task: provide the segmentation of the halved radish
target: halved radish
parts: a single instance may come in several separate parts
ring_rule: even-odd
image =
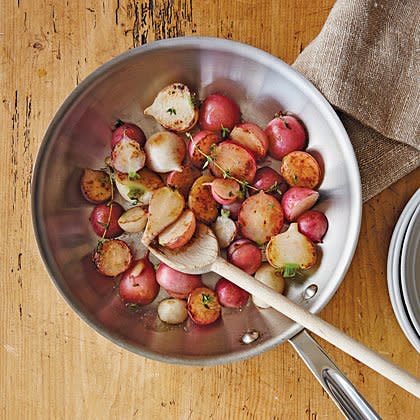
[[[112,163],[113,168],[119,172],[127,174],[133,174],[135,173],[144,167],[146,160],[146,156],[144,152],[141,148],[138,142],[127,137],[118,142],[115,146],[112,151],[111,157]]]
[[[197,169],[188,164],[183,167],[181,171],[172,171],[168,176],[166,181],[167,185],[176,188],[186,197],[187,197],[192,185],[196,179],[200,177],[201,172]]]
[[[213,323],[220,317],[221,311],[221,307],[216,294],[213,290],[205,287],[200,287],[193,290],[188,297],[187,307],[188,313],[194,323],[201,325],[207,325]]]
[[[196,225],[196,219],[194,213],[190,209],[186,209],[178,219],[172,224],[159,234],[158,240],[159,244],[166,247],[170,249],[175,249],[183,246],[190,241],[195,231]]]
[[[212,146],[222,141],[220,135],[211,131],[207,131],[203,130],[196,133],[190,140],[188,144],[188,153],[192,164],[198,168],[202,168],[206,161],[206,158],[200,151],[209,156]]]
[[[130,176],[126,174],[119,173],[115,173],[114,178],[118,191],[123,198],[132,204],[139,204],[146,205],[150,202],[153,192],[164,185],[160,177],[146,168],[144,168],[137,173]]]
[[[299,232],[297,223],[292,223],[286,232],[273,236],[267,246],[266,251],[266,256],[269,263],[274,267],[283,271],[283,277],[292,277],[297,269],[307,269],[315,265],[317,258],[316,247],[307,237]]]
[[[112,149],[117,144],[124,138],[128,138],[134,140],[138,142],[140,146],[143,146],[146,140],[145,134],[141,128],[134,124],[122,122],[119,120],[116,125],[116,127],[112,134],[111,145]]]
[[[126,232],[130,233],[134,233],[143,231],[145,227],[147,222],[147,218],[148,214],[146,209],[141,207],[137,206],[126,211],[119,217],[118,222],[119,226]]]
[[[169,130],[177,132],[185,132],[193,128],[197,121],[199,114],[194,102],[194,96],[186,85],[179,83],[174,83],[160,90],[152,105],[145,109],[144,114],[152,116],[164,127]]]
[[[211,190],[213,197],[218,203],[223,205],[227,205],[232,203],[242,196],[241,191],[240,185],[234,180],[221,178],[217,178],[212,181],[211,186]]]
[[[294,221],[301,215],[312,207],[317,201],[319,197],[319,193],[318,192],[308,188],[292,187],[282,196],[281,203],[285,216],[288,221]]]
[[[168,132],[158,132],[151,136],[147,141],[145,145],[145,150],[147,157],[147,165],[149,169],[159,173],[164,173],[172,171],[182,171],[182,163],[186,152],[186,148],[184,140],[174,133]]]
[[[215,234],[218,241],[219,247],[222,249],[226,248],[232,243],[235,238],[237,234],[237,227],[235,222],[229,217],[225,215],[221,215],[223,216],[218,216],[216,220],[212,226],[213,231]]]
[[[80,183],[81,188],[84,198],[90,202],[95,204],[99,204],[107,201],[111,199],[113,186],[112,186],[109,175],[103,171],[86,168],[83,172]]]
[[[126,271],[130,266],[132,259],[132,255],[129,247],[124,241],[116,239],[112,239],[99,244],[94,254],[93,259],[97,269],[100,273],[106,276],[114,277]]]
[[[315,158],[307,152],[300,151],[296,151],[290,153],[283,158],[281,168],[281,173],[283,177],[290,186],[313,188],[317,187],[320,183],[321,179],[321,170],[319,165]]]
[[[149,205],[149,214],[146,226],[142,239],[143,244],[147,245],[167,227],[177,220],[182,213],[185,205],[185,201],[183,197],[179,192],[168,187],[162,187],[154,192]]]
[[[257,160],[263,159],[266,155],[268,150],[268,145],[269,145],[267,136],[263,130],[257,125],[252,123],[243,123],[235,126],[231,132],[229,138],[235,143],[243,147],[249,151],[255,158]]]
[[[257,194],[251,196],[244,201],[239,212],[238,220],[241,232],[243,236],[261,245],[265,243],[274,235],[278,234],[283,226],[284,221],[283,212],[280,203],[272,196],[262,191]]]
[[[243,180],[252,183],[254,179],[256,171],[256,162],[252,155],[243,147],[229,141],[225,141],[212,148],[210,155],[212,160],[209,165],[210,169],[215,176],[221,178],[226,172],[232,176],[242,181]]]
[[[202,222],[208,224],[213,222],[217,218],[219,205],[213,198],[209,184],[214,180],[215,177],[203,175],[196,180],[191,188],[188,199],[189,208],[193,211],[197,219]]]
[[[281,273],[273,267],[268,263],[263,263],[254,275],[255,278],[264,284],[268,286],[277,292],[281,294],[283,293],[285,286],[285,281]],[[268,308],[271,307],[259,298],[253,295],[252,299],[255,305],[260,308]]]

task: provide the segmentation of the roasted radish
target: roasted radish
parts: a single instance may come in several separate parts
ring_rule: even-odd
[[[237,234],[237,227],[235,222],[222,210],[222,215],[217,217],[216,221],[213,223],[212,227],[213,231],[216,236],[219,246],[222,249],[226,248],[232,243],[235,238]]]
[[[137,173],[129,175],[120,173],[115,173],[114,178],[116,186],[122,198],[134,205],[139,204],[146,205],[150,202],[153,192],[164,185],[160,177],[146,168],[144,168]]]
[[[207,176],[203,175],[195,181],[189,193],[188,202],[189,207],[194,213],[197,219],[202,222],[208,224],[213,222],[217,218],[219,205],[213,198],[209,184],[215,179],[211,176]]]
[[[236,178],[242,181],[247,181],[248,183],[252,183],[254,179],[256,171],[256,162],[252,155],[245,149],[241,146],[229,141],[225,141],[212,148],[210,155],[212,160],[209,165],[211,172],[217,177],[221,178],[227,173]]]
[[[183,197],[179,192],[168,187],[162,187],[154,192],[151,201],[150,199],[148,220],[146,226],[142,239],[143,244],[147,246],[155,238],[166,228],[178,219],[178,218],[182,213],[185,205],[185,201]]]
[[[273,236],[267,246],[266,251],[266,256],[268,261],[274,268],[282,270],[283,276],[286,277],[293,277],[298,269],[307,269],[315,265],[317,258],[316,247],[307,237],[299,232],[297,223],[292,223],[286,232]]]
[[[201,176],[201,174],[199,170],[189,165],[182,167],[181,171],[174,171],[170,172],[166,180],[167,185],[177,189],[185,196],[183,197],[188,197],[188,194],[195,180]]]
[[[182,171],[182,163],[186,152],[186,148],[184,140],[176,134],[169,132],[158,132],[151,136],[147,141],[145,145],[145,150],[147,157],[147,167],[153,171],[160,173],[164,173],[174,171]]]
[[[262,190],[268,193],[277,195],[281,195],[287,190],[288,186],[280,174],[270,167],[260,167],[256,172],[254,180],[253,186],[259,190]]]
[[[234,126],[240,122],[241,115],[239,107],[235,101],[228,97],[220,94],[214,94],[207,97],[203,102],[200,109],[199,123],[201,128],[204,130],[208,130],[218,132],[225,130],[231,131]]]
[[[143,305],[150,304],[156,297],[159,292],[159,285],[157,282],[154,268],[146,256],[143,258],[134,262],[128,270],[122,276],[119,286],[119,292],[120,296],[124,302]]]
[[[233,283],[226,279],[222,278],[216,284],[215,288],[220,304],[225,307],[231,308],[235,308],[239,309],[246,305],[248,301],[249,297],[249,293]]]
[[[196,133],[190,140],[188,144],[188,153],[192,164],[196,167],[201,169],[207,160],[205,155],[209,155],[213,146],[221,141],[221,138],[219,134],[209,131],[204,130]]]
[[[130,266],[132,259],[132,255],[129,247],[124,241],[116,239],[112,239],[99,243],[94,253],[93,260],[98,271],[102,274],[106,276],[114,277],[126,271]]]
[[[230,245],[227,251],[227,260],[244,271],[249,274],[254,274],[261,264],[262,260],[262,254],[260,249],[253,243],[247,239],[239,239]]]
[[[162,126],[169,130],[181,133],[192,129],[198,120],[198,111],[195,105],[195,97],[186,85],[179,83],[173,83],[160,91],[154,100],[153,104],[144,110],[144,114],[154,117]]]
[[[283,277],[280,272],[273,267],[268,263],[263,263],[259,269],[256,272],[254,276],[256,279],[268,286],[277,292],[281,294],[283,293],[285,286],[285,282]],[[269,308],[270,306],[260,299],[255,296],[252,296],[252,299],[255,305],[261,308]]]
[[[107,204],[100,204],[95,207],[92,211],[89,219],[92,227],[94,231],[99,237],[110,238],[116,237],[122,234],[123,231],[119,225],[118,222],[119,217],[125,212],[122,206],[115,202]]]
[[[146,225],[148,213],[144,208],[137,206],[126,211],[119,217],[118,222],[119,226],[126,232],[130,233],[134,233],[143,231]]]
[[[131,123],[127,123],[119,121],[120,126],[119,124],[115,129],[112,134],[111,144],[111,148],[114,148],[116,144],[118,144],[122,139],[127,138],[138,142],[140,146],[143,146],[146,140],[145,134],[141,128],[136,125]]]
[[[195,231],[196,225],[196,219],[194,213],[190,209],[186,209],[178,219],[159,234],[158,240],[159,244],[166,247],[170,249],[175,249],[183,246],[189,242],[193,235]]]
[[[240,226],[240,230],[243,236],[255,242],[260,245],[265,244],[274,235],[278,234],[283,226],[284,221],[283,212],[280,203],[272,196],[262,191],[257,194],[251,196],[244,201],[239,212],[238,221]]]
[[[213,197],[219,204],[226,205],[231,204],[238,199],[242,197],[241,188],[237,181],[231,179],[217,178],[212,181],[211,186],[211,190]]]
[[[187,298],[190,293],[195,289],[202,286],[201,276],[183,273],[171,268],[164,263],[160,263],[156,273],[156,279],[159,284],[170,296],[181,299]]]
[[[288,221],[294,221],[301,215],[312,207],[317,201],[319,197],[319,193],[318,192],[308,188],[292,187],[282,196],[281,203],[283,211],[285,216]]]
[[[266,155],[268,150],[269,145],[267,136],[261,128],[255,124],[251,123],[244,123],[236,125],[230,134],[230,140],[248,150],[255,158],[257,160],[263,159]]]
[[[290,115],[289,115],[280,115],[275,117],[272,121],[270,121],[265,130],[267,136],[269,141],[269,154],[274,158],[280,160],[289,153],[298,150],[302,150],[305,148],[307,140],[307,135],[302,123],[295,117]]]
[[[328,229],[328,221],[325,215],[320,212],[315,210],[311,210],[306,212],[299,216],[297,220],[299,231],[309,238],[312,241],[316,243],[321,242],[326,233]]]
[[[86,168],[83,172],[80,183],[82,193],[85,199],[94,204],[99,204],[110,200],[112,195],[112,189],[113,187],[109,175],[103,171]]]
[[[174,325],[179,324],[183,322],[187,319],[188,315],[186,305],[186,301],[174,298],[168,298],[160,302],[157,309],[160,320],[168,324]]]
[[[291,186],[310,188],[315,188],[320,184],[321,178],[321,170],[319,165],[315,158],[307,152],[300,151],[296,151],[290,153],[283,158],[281,168],[281,173],[286,182]]]
[[[128,174],[134,174],[145,166],[146,156],[144,152],[141,148],[138,142],[129,138],[124,138],[115,145],[112,151],[111,158],[113,168],[117,171],[121,173]]]
[[[221,311],[221,307],[215,292],[208,288],[204,287],[200,287],[193,290],[188,297],[187,307],[188,313],[193,322],[199,325],[207,325],[213,323],[220,317]]]

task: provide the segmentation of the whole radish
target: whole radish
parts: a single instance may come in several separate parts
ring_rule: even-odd
[[[223,306],[231,308],[240,308],[246,305],[248,301],[249,297],[249,293],[233,283],[222,277],[217,283],[215,288],[220,304]]]
[[[291,151],[302,150],[306,147],[307,137],[305,129],[303,125],[296,117],[289,115],[279,115],[269,122],[265,130],[267,136],[269,141],[269,154],[274,158],[280,160]]]
[[[123,208],[119,203],[114,202],[109,204],[100,204],[94,207],[92,211],[89,219],[92,227],[96,234],[101,237],[105,234],[104,238],[113,238],[118,236],[122,234],[124,230],[119,226],[118,220],[124,212]]]
[[[229,262],[240,268],[244,271],[249,274],[254,274],[261,264],[262,260],[262,254],[260,249],[254,243],[247,239],[239,239],[231,244],[227,250],[227,258]]]
[[[142,129],[135,124],[118,121],[118,125],[112,133],[111,146],[112,149],[117,144],[124,138],[128,138],[137,141],[142,147],[146,141],[146,137]]]
[[[310,210],[298,217],[297,222],[299,231],[306,236],[312,241],[317,243],[321,242],[326,233],[328,229],[328,221],[325,215],[319,211],[314,210]]]
[[[282,194],[287,191],[288,186],[281,175],[271,167],[262,167],[257,170],[254,180],[253,186],[258,189],[273,194],[278,193]],[[251,190],[252,194],[256,191]]]

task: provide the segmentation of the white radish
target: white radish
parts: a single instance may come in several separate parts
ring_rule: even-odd
[[[138,142],[127,137],[124,137],[120,142],[116,144],[112,151],[111,160],[113,168],[119,172],[127,174],[134,174],[145,166],[146,156],[144,152],[141,148]]]
[[[180,299],[173,298],[169,298],[160,302],[158,306],[158,315],[161,320],[166,323],[175,325],[183,322],[187,319],[188,315],[185,301]]]
[[[119,226],[126,232],[130,233],[134,233],[143,231],[146,225],[147,221],[147,212],[143,207],[136,206],[126,211],[122,214],[118,220]]]
[[[193,235],[195,231],[196,225],[196,219],[194,213],[190,209],[186,209],[183,213],[174,223],[167,227],[164,231],[160,233],[158,240],[159,244],[166,247],[170,249],[175,249],[185,245],[189,242]]]
[[[216,220],[212,226],[213,231],[217,238],[219,246],[222,249],[227,248],[234,240],[237,234],[237,228],[236,223],[228,216],[222,213],[222,216],[218,216]]]
[[[283,277],[280,272],[267,263],[263,263],[253,276],[258,280],[281,294],[284,290],[285,286],[285,282]],[[252,299],[255,305],[260,308],[269,308],[270,306],[260,299],[255,296],[252,296]]]

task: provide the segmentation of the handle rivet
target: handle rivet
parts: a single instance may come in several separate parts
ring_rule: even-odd
[[[241,338],[241,342],[244,344],[250,344],[254,342],[260,337],[260,333],[258,331],[254,330],[248,330]]]
[[[303,294],[303,295],[305,299],[309,299],[313,298],[316,294],[318,290],[318,286],[315,284],[311,284],[313,285],[308,286],[305,290]]]

